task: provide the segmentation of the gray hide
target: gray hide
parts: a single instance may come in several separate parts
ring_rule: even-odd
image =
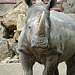
[[[26,20],[25,26],[24,27],[19,38],[19,46],[18,44],[19,55],[22,65],[24,71],[24,75],[33,75],[33,73],[32,68],[34,64],[36,61],[42,64],[44,64],[45,68],[43,74],[44,75],[55,75],[53,74],[57,66],[60,62],[65,61],[71,57],[75,52],[75,23],[73,19],[69,16],[65,14],[54,11],[51,11],[49,15],[49,13],[48,9],[45,8],[44,4],[41,6],[37,4],[37,6],[34,5],[29,8],[28,13]],[[40,18],[40,14],[45,16],[42,16],[41,19],[38,19],[39,16]],[[28,28],[32,30],[30,32],[28,29]],[[43,22],[37,22],[41,20]],[[39,10],[37,12],[37,9],[41,9]],[[35,33],[38,33],[36,36]],[[43,12],[44,10],[45,12],[45,13]],[[34,43],[32,41],[33,39]],[[38,29],[39,28],[41,29]],[[32,46],[33,45],[35,46]]]
[[[72,56],[75,51],[75,45],[74,47],[75,43],[75,37],[74,39],[75,35],[75,22],[73,18],[72,18],[68,15],[60,12],[60,13],[55,11],[51,11],[51,15],[50,16],[52,24],[51,25],[51,34],[50,32],[51,39],[51,43],[53,47],[56,46],[59,53],[60,51],[62,54],[60,61],[60,62],[66,60]]]

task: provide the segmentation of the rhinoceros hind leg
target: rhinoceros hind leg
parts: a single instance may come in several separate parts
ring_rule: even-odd
[[[33,56],[28,55],[23,52],[24,51],[19,51],[19,58],[22,65],[22,67],[24,71],[24,75],[33,75],[33,71],[32,68],[35,62],[33,58]]]
[[[75,53],[71,58],[66,61],[67,67],[67,75],[75,75]]]

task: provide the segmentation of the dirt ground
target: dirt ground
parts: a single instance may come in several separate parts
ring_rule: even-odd
[[[0,64],[0,75],[23,75],[23,71],[20,63],[13,63],[9,64]],[[42,75],[42,74],[44,68],[44,66],[38,63],[35,63],[34,67],[33,65],[33,75]],[[58,67],[59,71],[59,75],[66,75],[66,66],[64,62],[58,65],[60,66]]]
[[[39,64],[40,63],[35,63],[34,68],[33,66],[34,72],[33,70],[33,75],[42,75],[43,70],[44,68],[44,66]],[[60,63],[58,67],[59,73],[59,75],[66,75],[66,70],[67,68],[65,63],[63,62],[61,63]]]

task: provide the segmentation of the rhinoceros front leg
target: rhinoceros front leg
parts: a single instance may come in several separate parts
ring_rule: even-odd
[[[20,61],[22,65],[22,67],[24,71],[24,75],[33,75],[33,71],[32,68],[35,62],[33,56],[31,55],[26,54],[22,51],[19,51],[19,55]]]
[[[57,54],[53,54],[48,56],[47,55],[45,67],[43,74],[44,75],[56,75],[54,73],[58,65],[58,55]]]

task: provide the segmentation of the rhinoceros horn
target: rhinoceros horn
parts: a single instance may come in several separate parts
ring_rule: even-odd
[[[45,36],[45,12],[44,10],[41,16],[40,15],[39,21],[38,30],[37,31],[39,32],[37,32],[39,36]]]

